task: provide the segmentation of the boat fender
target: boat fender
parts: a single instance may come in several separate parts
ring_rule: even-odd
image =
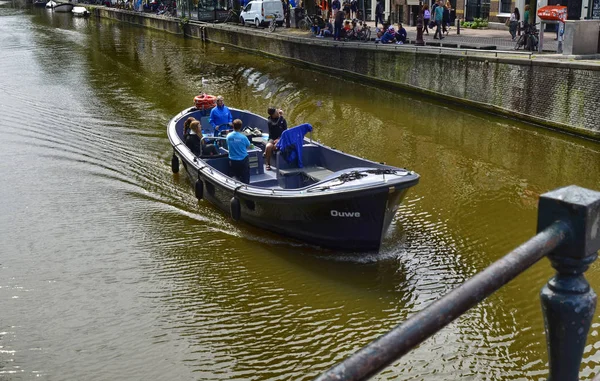
[[[178,173],[179,171],[179,160],[177,156],[173,153],[171,164],[172,172],[174,173]]]
[[[203,186],[204,186],[202,181],[199,177],[195,184],[195,195],[198,200],[201,200],[203,197]]]
[[[234,196],[234,197],[231,198],[230,205],[230,213],[233,220],[237,221],[240,219],[241,215],[241,209],[240,202],[238,198]]]

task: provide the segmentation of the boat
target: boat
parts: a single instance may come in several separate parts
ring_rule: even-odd
[[[53,8],[55,12],[61,12],[70,13],[72,10],[74,6],[72,3],[57,3]]]
[[[228,154],[225,137],[227,130],[216,132],[209,122],[210,106],[200,105],[196,102],[195,106],[184,110],[172,118],[167,125],[168,137],[173,148],[173,154],[171,162],[173,172],[177,173],[181,162],[194,186],[195,194],[198,199],[204,199],[230,215],[233,219],[313,245],[330,249],[359,252],[378,251],[400,203],[410,188],[418,183],[420,176],[412,171],[379,163],[358,157],[327,146],[312,139],[312,131],[308,136],[301,134],[301,140],[296,153],[300,160],[289,162],[285,161],[286,148],[275,152],[271,159],[271,170],[266,170],[263,155],[265,144],[268,139],[266,118],[245,110],[230,108],[233,119],[241,119],[243,123],[242,131],[253,143],[248,150],[250,173],[250,184],[245,184],[230,176]],[[218,155],[196,157],[183,141],[183,123],[189,117],[193,117],[200,122],[203,140],[217,144]],[[313,130],[308,123],[283,131],[291,134]]]
[[[74,8],[73,6],[72,12],[74,16],[85,17],[89,16],[90,12],[84,7],[80,6],[75,6]]]
[[[33,4],[34,7],[45,7],[48,1],[49,0],[35,0]]]
[[[46,1],[45,7],[48,8],[53,8],[58,4],[52,0],[51,0],[47,2]]]

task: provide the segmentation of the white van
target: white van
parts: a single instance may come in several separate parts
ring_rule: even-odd
[[[244,8],[240,16],[240,23],[244,24],[248,23],[257,27],[259,26],[268,24],[274,16],[277,24],[279,26],[283,25],[284,20],[283,5],[280,0],[255,0],[249,2]]]

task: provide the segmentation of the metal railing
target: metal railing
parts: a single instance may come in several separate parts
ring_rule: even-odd
[[[544,256],[548,257],[557,272],[542,289],[540,295],[544,317],[549,363],[549,380],[560,381],[577,381],[584,348],[596,305],[596,294],[590,287],[583,274],[597,257],[600,246],[600,193],[575,186],[569,186],[541,195],[539,202],[537,235],[449,293],[318,377],[315,381],[367,380],[418,345],[530,267]]]

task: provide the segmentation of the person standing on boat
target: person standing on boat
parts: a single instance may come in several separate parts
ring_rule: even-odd
[[[215,137],[218,133],[219,127],[225,124],[232,124],[232,115],[228,107],[224,105],[224,101],[223,97],[219,95],[217,98],[217,106],[212,109],[210,113],[209,122],[213,127],[215,131]]]
[[[250,146],[250,142],[246,136],[240,132],[242,127],[242,122],[239,118],[233,121],[233,127],[234,131],[229,133],[226,138],[229,152],[229,158],[231,177],[237,177],[242,183],[249,184],[250,170],[247,150]]]
[[[287,123],[283,115],[283,110],[278,110],[271,106],[268,110],[269,117],[267,122],[268,126],[269,136],[265,151],[266,170],[271,170],[270,161],[273,151],[282,134],[287,128]]]

